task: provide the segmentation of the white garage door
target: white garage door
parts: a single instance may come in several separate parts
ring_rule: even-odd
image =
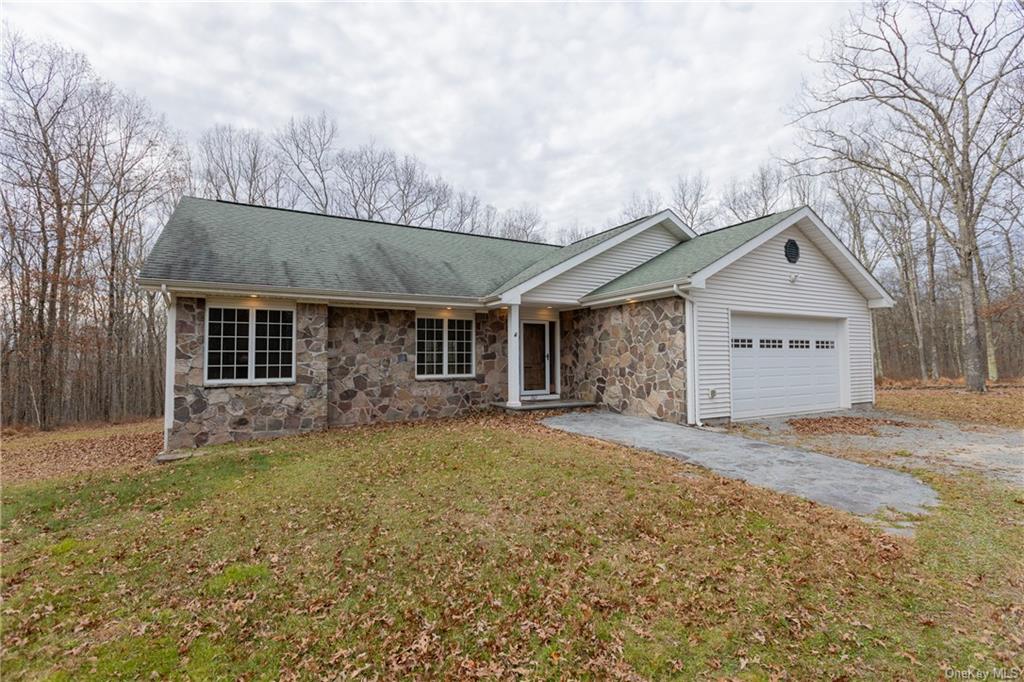
[[[744,315],[733,314],[731,325],[732,415],[734,419],[836,409],[840,407],[840,365],[837,321],[792,317]]]

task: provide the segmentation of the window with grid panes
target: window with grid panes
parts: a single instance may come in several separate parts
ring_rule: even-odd
[[[473,369],[472,355],[473,345],[473,320],[453,319],[447,321],[447,339],[448,343],[447,354],[447,374],[452,375],[467,375],[472,373]]]
[[[468,319],[416,318],[416,376],[423,378],[470,377],[474,372],[474,320]]]
[[[295,314],[293,310],[260,309],[213,306],[207,308],[206,382],[212,384],[256,384],[292,381],[294,377],[294,354]]]
[[[431,318],[418,318],[416,322],[417,328],[416,353],[416,374],[420,376],[442,376],[444,372],[444,320]]]
[[[285,310],[268,310],[256,309],[255,314],[255,353],[254,374],[256,379],[278,379],[291,378],[293,362],[293,312]]]
[[[234,308],[209,308],[208,313],[206,372],[208,381],[226,381],[249,380],[249,310]]]

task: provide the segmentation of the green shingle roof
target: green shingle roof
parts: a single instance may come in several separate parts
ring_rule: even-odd
[[[187,197],[181,200],[153,248],[139,275],[144,282],[179,281],[218,283],[343,292],[364,292],[482,298],[537,262],[566,250],[557,246],[329,216]]]
[[[670,249],[632,270],[591,292],[588,297],[611,295],[623,291],[667,281],[683,279],[698,272],[740,246],[775,226],[804,207],[798,207],[785,211],[776,213],[702,234]]]
[[[509,280],[493,291],[491,295],[499,295],[525,282],[539,274],[593,247],[626,231],[650,217],[645,216],[598,233],[572,243],[548,254]]]

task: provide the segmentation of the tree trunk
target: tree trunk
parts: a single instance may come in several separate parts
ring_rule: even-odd
[[[874,377],[876,381],[884,377],[884,372],[881,359],[882,357],[880,347],[878,329],[874,313],[872,313],[872,332],[874,356]]]
[[[978,290],[981,307],[980,316],[984,337],[986,354],[988,379],[993,382],[998,381],[999,377],[996,355],[996,347],[992,327],[990,302],[987,277],[983,260],[979,250],[975,250],[975,260],[978,278]]]
[[[969,390],[983,393],[986,389],[980,338],[977,322],[976,294],[974,278],[974,258],[970,249],[967,254],[960,254],[960,266],[958,275],[963,317],[963,343],[962,347],[963,367],[966,385]]]
[[[919,375],[922,381],[926,381],[928,377],[928,373],[924,341],[924,333],[916,282],[911,279],[912,275],[907,275],[907,300],[914,332],[915,336],[915,344],[918,357]]]
[[[934,381],[940,377],[939,354],[937,340],[939,323],[938,318],[937,287],[935,263],[936,259],[936,236],[931,225],[926,223],[925,227],[926,233],[926,243],[928,278],[929,323],[928,338],[930,361],[930,378]]]

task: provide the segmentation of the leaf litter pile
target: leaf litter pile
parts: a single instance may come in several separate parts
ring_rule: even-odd
[[[842,434],[874,436],[880,435],[876,427],[885,426],[920,428],[931,428],[925,423],[914,423],[884,418],[875,418],[844,416],[831,416],[827,417],[814,417],[789,419],[786,423],[799,435],[819,435]]]
[[[1019,593],[1024,584],[1020,535],[972,528],[966,548],[950,542],[940,512],[922,523],[916,544],[886,536],[841,513],[716,476],[655,455],[548,430],[530,419],[491,416],[411,425],[360,428],[211,450],[207,456],[131,475],[4,487],[2,669],[6,680],[65,674],[71,678],[170,677],[255,679],[596,677],[628,679],[679,678],[937,677],[943,669],[1003,665],[1021,655]],[[1000,496],[970,493],[964,503],[987,505],[969,517],[1024,523],[1023,513]]]
[[[151,421],[141,423],[92,429],[70,429],[53,432],[4,435],[1,464],[4,484],[57,478],[112,469],[138,471],[155,466],[155,457],[164,447],[159,422]]]

